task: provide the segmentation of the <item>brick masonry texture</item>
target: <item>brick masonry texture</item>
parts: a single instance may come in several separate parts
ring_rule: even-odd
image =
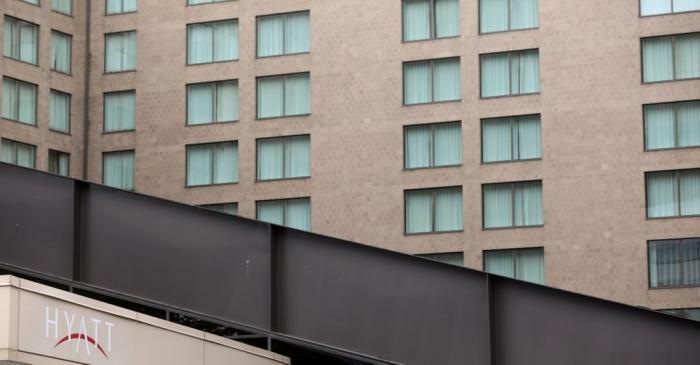
[[[136,150],[135,191],[193,204],[238,202],[240,215],[255,218],[255,200],[311,196],[313,231],[408,253],[465,252],[465,266],[481,270],[483,249],[544,246],[546,285],[652,308],[700,307],[700,288],[648,289],[647,240],[700,236],[700,217],[646,220],[644,171],[700,167],[700,149],[643,152],[642,104],[700,99],[700,80],[641,84],[641,37],[700,31],[700,12],[640,18],[638,0],[540,1],[540,24],[538,29],[479,35],[478,30],[478,1],[461,0],[461,37],[404,44],[401,40],[401,0],[373,0],[242,0],[186,7],[185,0],[166,1],[140,1],[137,13],[104,16],[104,1],[92,1],[90,45],[89,145],[87,179],[101,182],[103,152],[130,149]],[[48,0],[40,8],[15,0],[0,2],[0,11],[41,25],[40,68],[0,58],[1,74],[40,84],[38,129],[2,120],[0,136],[38,145],[37,168],[45,170],[48,147],[72,153],[71,176],[82,177],[83,93],[85,0],[75,0],[73,18],[51,12]],[[485,183],[541,179],[543,181],[544,227],[483,231],[480,186]],[[484,118],[541,113],[543,159],[539,161],[483,165],[480,161],[480,120]],[[479,53],[536,48],[540,49],[541,94],[480,100],[479,92]],[[462,185],[464,200],[464,232],[404,236],[403,193],[405,189]],[[403,125],[443,121],[462,121],[463,163],[460,167],[403,171]],[[460,56],[462,101],[416,106],[402,106],[402,61]],[[267,182],[255,182],[255,138],[310,133],[312,168],[310,179]],[[255,120],[255,77],[309,71],[311,80],[311,116]],[[311,22],[311,53],[259,59],[255,58],[255,16],[309,9]],[[230,140],[239,141],[239,184],[185,189],[185,145]],[[240,122],[185,127],[185,84],[230,79],[238,79]],[[240,61],[186,67],[186,24],[234,18],[239,20]],[[136,132],[102,134],[103,92],[136,89],[137,107]],[[104,33],[137,30],[138,58],[136,72],[104,74]],[[48,72],[47,50],[50,27],[73,34],[73,77]],[[52,88],[73,93],[72,135],[66,136],[47,131],[48,90]]]

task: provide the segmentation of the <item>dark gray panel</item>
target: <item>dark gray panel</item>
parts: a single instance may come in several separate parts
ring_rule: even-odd
[[[277,235],[277,331],[373,356],[407,364],[486,364],[488,360],[488,298],[485,274],[413,257],[292,230],[280,230]]]
[[[1,163],[0,165],[0,261],[16,266],[48,273],[66,278],[72,278],[73,270],[73,197],[74,181],[69,179]]]
[[[612,365],[627,364],[644,365],[673,364],[697,364],[700,353],[700,324],[648,311],[631,308],[623,305],[504,279],[497,279],[494,292],[496,365],[561,365]]]
[[[269,328],[271,263],[268,225],[235,217],[93,185],[84,199],[84,211],[87,215],[82,270],[84,282],[161,302],[198,312],[263,328]]]

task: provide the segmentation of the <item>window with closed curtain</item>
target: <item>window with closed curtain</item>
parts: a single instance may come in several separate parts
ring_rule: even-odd
[[[51,31],[50,59],[50,66],[51,70],[69,74],[71,73],[72,36],[55,31]]]
[[[239,120],[238,91],[238,84],[237,80],[224,81],[207,83],[193,84],[187,86],[187,125],[195,125],[231,122]]]
[[[105,35],[105,73],[116,72],[131,71],[136,69],[137,50],[136,37],[136,31],[127,31],[129,32],[114,33]]]
[[[257,18],[257,56],[262,57],[306,53],[310,51],[310,30],[309,11],[299,12],[284,14],[261,16]]]
[[[537,28],[539,19],[538,0],[480,0],[479,5],[479,18],[480,32],[485,33]]]
[[[71,95],[66,93],[60,92],[55,90],[51,90],[49,100],[49,129],[55,131],[66,133],[70,133],[70,127]]]
[[[118,14],[123,13],[136,12],[138,4],[136,0],[106,0],[106,14]]]
[[[2,118],[31,125],[36,125],[37,93],[37,89],[36,85],[13,79],[5,77],[3,79],[2,106]]]
[[[461,231],[463,228],[463,214],[462,191],[462,187],[451,187],[447,188],[440,188],[413,190],[409,190],[405,191],[405,234],[415,234],[435,232],[440,232]]]
[[[262,77],[257,78],[257,118],[262,119],[278,117],[302,115],[310,114],[310,88],[309,73],[302,73],[277,76]]]
[[[462,147],[461,122],[450,122],[448,123],[442,123],[406,126],[404,129],[404,150],[405,154],[404,161],[406,169],[411,169],[433,167],[439,167],[460,165],[462,162]]]
[[[455,252],[451,253],[445,253],[423,254],[419,254],[415,256],[429,259],[447,264],[458,266],[464,266],[464,254],[461,252]]]
[[[4,21],[3,44],[3,56],[33,64],[38,64],[38,40],[39,26],[25,21],[7,16],[5,16]]]
[[[198,64],[228,61],[239,59],[239,46],[238,19],[194,24],[187,25],[187,63],[191,65]]]
[[[72,14],[72,0],[52,0],[52,10],[63,14],[70,15]]]
[[[231,215],[237,215],[238,213],[238,203],[223,203],[221,204],[212,204],[200,205],[201,207],[218,212]]]
[[[262,201],[256,202],[256,218],[261,221],[284,226],[296,229],[307,231],[311,231],[311,207],[310,198],[295,198],[291,199],[286,199]]]
[[[672,217],[700,215],[700,169],[691,169],[689,170],[684,170],[653,172],[646,173],[647,214],[648,218]]]
[[[656,288],[663,287],[677,287],[700,286],[700,238],[692,238],[688,239],[681,239],[649,241],[649,273],[650,287]]]
[[[460,21],[459,0],[402,0],[403,18],[403,41],[413,41],[431,39],[450,37],[455,37],[460,35]]]
[[[683,308],[679,309],[671,309],[659,310],[660,312],[684,318],[691,320],[700,322],[700,308]]]
[[[645,83],[700,78],[700,33],[685,34],[646,38],[642,38],[642,54],[643,80]]]
[[[644,106],[645,149],[649,150],[694,147],[700,146],[700,100],[694,101],[647,105]]]
[[[265,138],[257,140],[257,180],[262,181],[267,180],[290,179],[310,176],[310,135],[300,135],[298,136],[289,136],[273,138]]]
[[[104,94],[104,133],[123,131],[130,131],[135,129],[135,119],[136,111],[135,90],[128,91],[110,92]]]
[[[213,3],[222,2],[233,1],[231,0],[188,0],[188,5],[195,5],[200,4]]]
[[[135,154],[133,150],[128,151],[108,152],[103,154],[103,184],[107,186],[128,190],[134,190],[134,166]]]
[[[542,158],[541,143],[540,115],[525,116],[486,119],[482,119],[482,162],[486,163],[538,159]]]
[[[492,250],[484,251],[484,263],[485,271],[494,274],[539,284],[544,284],[545,280],[544,275],[544,248],[524,248],[522,249]]]
[[[460,58],[449,58],[445,59],[408,62],[403,63],[404,104],[408,105],[460,100],[461,96],[460,67]]]
[[[490,54],[485,54],[480,56],[481,66],[481,97],[484,98],[502,96],[526,94],[538,93],[540,91],[539,60],[539,50],[527,50]]]
[[[228,184],[238,182],[238,141],[225,142],[191,145],[187,146],[187,186],[198,186]]]
[[[539,226],[543,225],[543,214],[542,181],[528,181],[526,182],[488,184],[483,185],[483,224],[485,229],[517,227]]]
[[[0,162],[2,162],[16,165],[29,168],[34,168],[35,164],[35,155],[36,147],[32,145],[27,144],[6,139],[2,139],[0,142]]]
[[[640,10],[641,16],[646,16],[666,14],[695,11],[700,11],[700,0],[640,0]]]
[[[55,174],[63,176],[69,176],[69,170],[70,154],[62,152],[53,150],[49,150],[48,169],[49,172]]]

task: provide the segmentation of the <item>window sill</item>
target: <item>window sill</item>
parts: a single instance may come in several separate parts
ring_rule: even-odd
[[[52,69],[49,70],[53,73],[54,73],[70,77],[73,77],[73,75],[71,71],[67,72],[63,72],[63,71],[56,70],[52,68]]]
[[[696,80],[700,80],[700,77],[692,77],[688,78],[683,78],[666,80],[652,81],[646,81],[642,80],[642,84],[647,85],[659,84],[676,82],[689,81]],[[652,38],[654,37],[649,37]]]
[[[538,91],[538,92],[527,93],[513,94],[504,95],[490,96],[485,97],[480,95],[480,99],[483,100],[498,99],[502,98],[517,97],[527,96],[540,95],[542,91]]]
[[[511,29],[503,30],[488,32],[483,32],[479,29],[479,36],[486,36],[494,34],[510,33],[515,32],[537,30],[539,29],[539,25],[536,27],[525,28]]]
[[[700,214],[695,214],[691,215],[676,215],[672,216],[654,217],[649,217],[647,214],[646,220],[650,221],[659,220],[677,219],[688,218],[696,218],[700,217]]]
[[[544,227],[544,223],[539,225],[518,226],[498,227],[482,227],[483,232],[484,231],[495,231],[504,230],[521,229],[542,228]]]
[[[309,54],[312,52],[309,50],[310,51],[291,53],[286,53],[273,55],[263,56],[259,56],[257,53],[257,49],[256,51],[256,59],[261,60],[263,59],[274,58],[289,56],[304,55]]]
[[[239,57],[238,59],[234,59],[217,61],[206,62],[196,63],[186,63],[185,65],[186,67],[195,66],[209,65],[220,64],[231,63],[240,61]]]
[[[52,9],[52,13],[54,13],[58,14],[72,18],[73,18],[73,14],[71,13],[66,13],[56,10]]]
[[[66,132],[67,131],[62,131],[50,128],[48,130],[51,132],[58,134],[67,136],[71,136],[71,135],[70,131]]]
[[[235,181],[237,182],[223,183],[214,184],[198,185],[185,185],[186,190],[187,189],[198,188],[213,187],[226,186],[231,185],[235,185],[239,184],[239,181]]]
[[[699,10],[692,10],[676,12],[663,13],[657,14],[643,15],[642,16],[640,12],[639,18],[651,18],[663,16],[674,15],[682,14],[695,13],[700,12],[700,8]]]
[[[421,167],[411,167],[413,168],[404,167],[403,171],[408,172],[424,170],[429,170],[447,168],[460,168],[464,165],[461,162],[460,164],[450,165],[433,166]]]
[[[309,176],[293,177],[286,178],[266,179],[262,180],[256,178],[255,182],[257,183],[276,182],[283,181],[287,181],[292,180],[290,181],[299,180],[307,180],[311,178],[310,174]]]
[[[109,13],[105,12],[104,16],[114,16],[121,15],[134,14],[138,12],[136,11],[127,11],[127,12]]]
[[[3,117],[2,119],[9,122],[16,123],[22,125],[38,128],[38,126],[36,122],[33,124],[25,122],[19,121],[20,120],[11,119]]]
[[[124,130],[108,131],[104,131],[103,130],[102,135],[109,135],[120,134],[136,132],[136,129],[130,129],[128,130]]]
[[[404,236],[408,237],[413,236],[436,235],[439,234],[462,233],[464,232],[464,231],[464,229],[459,229],[461,230],[438,231],[424,232],[420,232],[412,233],[404,232]]]
[[[9,56],[3,55],[4,59],[11,60],[19,63],[28,65],[33,66],[39,68],[38,61],[37,63],[33,63],[16,58]]]
[[[199,127],[204,126],[221,125],[234,124],[240,122],[240,118],[236,120],[230,121],[214,122],[206,123],[194,124],[190,124],[186,123],[184,127]]]
[[[205,5],[212,5],[220,3],[225,3],[232,2],[235,0],[223,0],[225,1],[220,1],[205,3],[190,4],[189,2],[185,5],[188,7],[200,6]]]
[[[286,115],[282,116],[264,117],[256,117],[257,122],[258,121],[267,120],[281,119],[286,118],[307,117],[311,115],[311,113],[310,113],[305,113],[307,114]]]
[[[112,75],[123,74],[132,73],[136,73],[136,69],[134,69],[132,70],[111,71],[104,71],[103,75]]]
[[[482,160],[481,164],[484,165],[493,165],[504,164],[515,163],[528,162],[532,162],[543,161],[542,157],[538,158],[525,159],[513,160],[491,161],[486,162]]]
[[[659,152],[668,151],[683,150],[696,149],[700,148],[700,145],[696,145],[692,146],[672,147],[667,148],[649,149],[644,149],[644,152]]]
[[[675,289],[685,289],[700,288],[700,284],[696,285],[690,285],[670,286],[656,287],[648,286],[649,291],[650,290],[656,290]]]
[[[408,107],[426,105],[438,104],[453,103],[458,103],[462,101],[461,97],[459,99],[440,101],[425,102],[408,104],[407,105],[404,101],[403,105],[404,107]]]
[[[421,43],[433,41],[437,41],[449,39],[457,39],[461,37],[461,33],[460,35],[449,36],[441,37],[427,38],[423,39],[409,40],[402,39],[402,43],[404,44]]]

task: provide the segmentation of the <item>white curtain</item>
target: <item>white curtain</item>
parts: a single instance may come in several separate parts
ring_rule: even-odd
[[[481,56],[481,97],[490,97],[508,95],[510,94],[510,62],[508,53],[485,55]]]
[[[57,32],[52,32],[51,34],[50,63],[51,69],[57,71],[65,73],[71,73],[71,37]]]
[[[17,121],[27,124],[36,125],[37,89],[35,85],[23,82],[17,81],[19,100],[18,116]]]
[[[511,90],[512,94],[523,94],[539,92],[539,54],[538,50],[531,50],[514,53],[511,59],[511,80],[512,86]]]
[[[52,9],[58,12],[64,13],[69,15],[72,14],[72,0],[52,0]]]
[[[538,0],[511,0],[510,30],[521,29],[538,28]]]
[[[513,226],[513,207],[512,184],[492,184],[483,186],[484,228],[496,228]]]
[[[676,79],[681,79],[696,78],[700,77],[700,32],[691,34],[675,36],[675,75]]]
[[[451,59],[435,60],[433,66],[433,101],[437,102],[442,101],[458,100],[461,98],[460,81],[460,63],[459,58],[453,58]]]
[[[276,200],[274,201],[263,201],[257,202],[257,219],[261,221],[279,225],[284,225],[284,220],[285,206],[284,201],[280,200]]]
[[[307,11],[302,13],[297,13],[287,14],[284,27],[285,31],[284,38],[284,42],[285,54],[289,54],[309,52],[310,48],[310,37],[309,14]]]
[[[675,135],[676,137],[675,122],[675,113],[673,104],[660,104],[656,105],[649,105],[644,107],[645,133],[645,145],[648,150],[667,148],[672,148],[676,146]]]
[[[122,33],[105,35],[105,72],[114,72],[134,70],[136,66],[136,31],[132,31]]]
[[[404,63],[404,104],[408,105],[413,104],[426,103],[432,101],[431,88],[431,77],[430,62],[411,62],[407,63]]]
[[[237,143],[233,142],[226,142],[224,143],[218,143],[210,145],[214,155],[212,184],[218,184],[231,183],[238,182],[238,152]]]
[[[287,116],[310,114],[310,95],[309,74],[287,75],[284,82],[284,114]]]
[[[2,108],[2,117],[6,119],[13,120],[17,120],[19,113],[19,91],[17,81],[7,78],[3,78]]]
[[[435,232],[446,231],[454,231],[463,229],[463,210],[462,193],[461,188],[451,188],[447,189],[438,189],[435,193]]]
[[[521,117],[517,119],[517,127],[518,139],[517,137],[518,154],[517,159],[523,160],[526,159],[530,159],[541,158],[541,140],[540,115],[529,116]]]
[[[431,163],[431,127],[428,125],[420,125],[418,126],[410,126],[405,129],[405,140],[406,145],[405,150],[405,167],[409,169],[414,168],[429,167]]]
[[[135,128],[135,94],[132,90],[125,92],[117,92],[105,94],[104,103],[104,132],[110,132],[132,130]]]
[[[544,260],[543,249],[539,248],[534,248],[530,249],[521,249],[517,250],[518,254],[518,260],[516,264],[517,269],[516,278],[526,281],[540,284],[544,284]]]
[[[285,107],[284,93],[285,85],[283,77],[267,77],[263,78],[259,78],[257,84],[257,118],[266,118],[283,116]]]
[[[526,182],[513,184],[514,192],[514,226],[524,226],[543,225],[542,184],[538,180],[537,182]]]
[[[434,166],[441,166],[458,165],[462,163],[462,148],[461,127],[461,123],[457,122],[458,123],[446,123],[436,124],[433,126],[434,148]]]
[[[649,247],[650,283],[651,287],[669,287],[682,285],[682,276],[681,253],[680,242],[675,240],[651,242]]]
[[[672,10],[671,8],[672,0],[641,0],[641,15],[644,16],[662,14],[670,13]]]
[[[700,239],[688,239],[683,241],[683,256],[684,260],[683,264],[684,280],[684,285],[689,286],[695,286],[700,285]],[[700,320],[699,316],[698,320]]]
[[[216,122],[229,122],[239,120],[238,95],[237,81],[224,81],[216,84],[216,109],[217,113],[216,118]]]
[[[483,162],[509,161],[513,158],[512,147],[512,118],[499,118],[497,119],[490,119],[484,120],[482,134],[482,146]]]
[[[239,48],[238,21],[235,20],[219,22],[209,24],[213,29],[213,61],[218,61],[237,60],[239,57]]]
[[[651,38],[643,39],[642,44],[643,70],[643,82],[652,82],[670,80],[674,78],[673,46],[671,37],[657,37]]]
[[[194,125],[205,124],[214,122],[214,96],[215,84],[208,83],[204,84],[187,85],[187,121],[188,125]]]
[[[700,0],[673,0],[673,12],[678,12],[695,11],[700,10]]]
[[[404,41],[411,41],[427,39],[431,38],[430,4],[430,0],[403,0],[403,33]]]
[[[507,277],[514,278],[516,277],[516,254],[515,250],[500,250],[498,251],[487,251],[484,253],[485,259],[485,270],[490,273]]]
[[[284,142],[283,138],[268,138],[258,140],[257,145],[257,179],[261,180],[282,179],[284,176]]]
[[[285,137],[284,150],[285,178],[305,177],[310,176],[310,156],[309,152],[310,148],[310,139],[308,135],[304,135],[298,136]]]
[[[435,0],[435,30],[437,38],[459,36],[460,34],[460,11],[459,0]]]
[[[65,176],[69,176],[69,154],[51,150],[49,152],[49,172],[60,175]]]
[[[135,12],[137,9],[137,0],[107,0],[106,9],[106,14],[113,14],[129,12]]]
[[[700,101],[694,101],[692,102],[685,102],[676,104],[678,119],[679,137],[678,145],[679,147],[700,146]]]
[[[431,232],[433,229],[433,218],[432,214],[433,208],[433,191],[429,190],[420,190],[418,191],[410,191],[406,192],[406,217],[405,228],[407,234]]]
[[[18,35],[18,30],[16,25],[16,21],[10,18],[4,17],[3,40],[3,55],[9,57],[17,57],[14,50],[18,42],[16,39]]]
[[[14,146],[14,142],[9,141],[4,139],[0,140],[0,162],[15,164],[16,158],[16,150]]]
[[[20,143],[16,143],[16,164],[23,167],[34,168],[35,164],[35,152],[36,148],[31,145]]]
[[[284,53],[284,16],[274,15],[276,16],[271,16],[259,17],[257,21],[258,32],[257,37],[257,56],[262,57],[280,55]]]
[[[20,30],[19,39],[20,44],[19,51],[19,59],[33,64],[37,64],[38,42],[38,27],[32,24],[20,21],[18,21]]]
[[[212,62],[213,58],[214,46],[213,38],[214,36],[214,30],[212,24],[192,24],[188,26],[188,64],[196,64]]]
[[[700,169],[695,169],[693,170],[687,170],[679,172],[680,186],[680,215],[700,215]]]
[[[311,231],[311,218],[310,199],[290,199],[285,202],[285,220],[284,224],[288,227],[306,231]]]
[[[133,190],[134,186],[134,151],[125,151],[123,152],[104,153],[104,158],[103,175],[104,179],[103,183],[108,186],[129,190]]]
[[[49,111],[49,128],[52,130],[68,133],[70,132],[70,103],[71,97],[70,95],[52,90],[50,94]]]
[[[647,191],[648,217],[662,217],[675,216],[679,215],[677,182],[675,172],[657,172],[647,174]]]
[[[479,8],[480,10],[480,17],[479,21],[480,25],[480,32],[485,33],[508,30],[509,24],[509,0],[480,0]]]
[[[459,266],[464,266],[464,256],[462,252],[456,252],[452,253],[448,253],[426,254],[422,254],[416,255],[419,257],[425,258],[444,263]]]
[[[208,185],[212,183],[213,165],[213,158],[211,145],[192,145],[187,147],[187,185],[191,186]]]

